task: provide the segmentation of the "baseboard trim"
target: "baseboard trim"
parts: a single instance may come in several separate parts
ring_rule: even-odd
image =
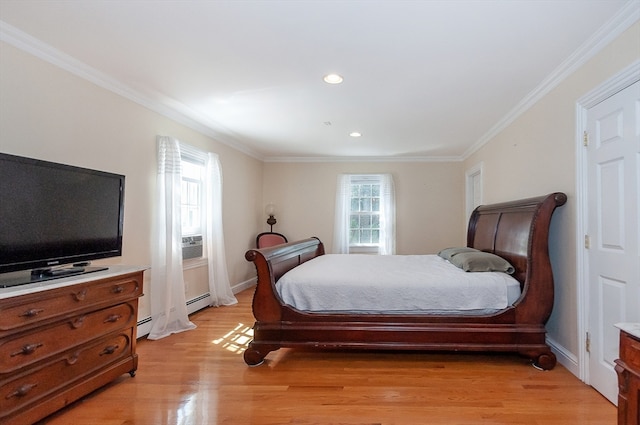
[[[207,307],[210,305],[210,293],[206,293],[186,301],[187,308],[187,312],[189,315]],[[152,317],[150,316],[141,319],[137,323],[137,337],[139,338],[147,335],[150,333],[152,326]],[[256,278],[250,279],[232,286],[232,292],[236,294],[250,288],[256,284]]]
[[[546,340],[547,343],[550,347],[552,352],[556,355],[558,363],[559,363],[567,369],[573,374],[580,379],[579,364],[577,356],[556,341],[551,338],[547,337]]]
[[[252,287],[256,285],[257,283],[257,278],[255,277],[242,282],[241,282],[231,287],[234,294],[236,294]]]
[[[577,356],[556,341],[551,338],[547,337],[546,341],[557,358],[557,361],[577,377],[580,378],[578,361]],[[210,293],[206,293],[186,301],[188,314],[192,314],[210,305]],[[152,327],[152,319],[150,316],[142,319],[137,322],[137,328],[138,338],[148,335]],[[256,277],[232,286],[232,292],[236,294],[250,288],[256,284]]]
[[[577,356],[556,341],[551,338],[547,337],[546,341],[557,358],[558,363],[562,365],[578,378],[580,378],[578,361]],[[187,301],[187,308],[188,314],[192,314],[200,310],[209,306],[210,302],[210,294],[206,293]],[[152,317],[146,317],[137,322],[138,330],[138,338],[148,335],[152,326]],[[234,285],[232,288],[233,293],[236,294],[242,291],[250,288],[256,284],[256,279],[254,278]]]

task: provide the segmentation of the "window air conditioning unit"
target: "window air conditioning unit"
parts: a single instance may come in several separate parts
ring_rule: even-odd
[[[203,243],[201,234],[196,236],[182,237],[182,254],[183,260],[195,258],[199,258],[203,256]]]

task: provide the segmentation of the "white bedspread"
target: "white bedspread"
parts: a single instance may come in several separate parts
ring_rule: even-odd
[[[502,309],[513,303],[520,296],[520,284],[516,279],[504,273],[494,272],[469,273],[462,270],[436,255],[390,255],[326,254],[313,259],[287,272],[277,283],[277,290],[284,302],[302,311],[325,312],[398,313],[416,312],[443,313],[455,311],[461,313],[483,313]]]

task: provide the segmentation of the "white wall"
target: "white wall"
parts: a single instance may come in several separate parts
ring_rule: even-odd
[[[291,240],[317,236],[324,242],[326,251],[330,252],[332,247],[337,177],[339,173],[389,173],[393,175],[396,192],[397,226],[397,254],[435,253],[442,248],[466,243],[465,232],[460,230],[464,214],[464,173],[461,162],[306,162],[302,163],[264,163],[264,205],[272,201],[278,206],[277,223],[273,230],[283,233]],[[265,215],[262,227],[268,230]]]
[[[259,224],[262,194],[262,162],[257,160],[139,105],[1,42],[0,49],[0,151],[7,153],[98,169],[126,175],[123,257],[99,261],[104,264],[150,265],[152,209],[156,175],[156,135],[168,135],[202,149],[218,153],[222,164],[223,180],[223,217],[229,275],[232,285],[251,279],[255,273],[253,266],[244,259],[244,252],[252,246]],[[205,269],[187,270],[188,297],[208,292]],[[150,311],[146,296],[141,299],[140,318],[150,316]],[[145,275],[145,295],[151,292],[148,271]]]
[[[484,162],[484,202],[489,203],[559,191],[565,192],[568,196],[568,203],[557,211],[552,222],[550,241],[550,250],[556,285],[554,310],[547,326],[549,338],[574,359],[580,351],[578,344],[577,308],[578,302],[577,287],[584,282],[577,282],[576,263],[576,149],[580,148],[576,127],[576,104],[578,99],[610,77],[640,58],[640,23],[636,23],[570,76],[464,162],[466,170],[480,162]]]

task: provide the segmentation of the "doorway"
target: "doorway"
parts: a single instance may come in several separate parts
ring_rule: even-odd
[[[578,102],[579,139],[578,158],[578,262],[579,322],[581,349],[579,362],[581,378],[613,403],[617,403],[617,379],[614,361],[618,356],[619,331],[614,324],[627,321],[640,322],[640,164],[640,80],[640,64],[636,63]]]
[[[478,206],[482,204],[483,200],[482,187],[483,189],[482,178],[483,163],[481,162],[466,171],[465,174],[465,210],[466,214],[465,219],[465,223],[468,223],[473,210]]]

